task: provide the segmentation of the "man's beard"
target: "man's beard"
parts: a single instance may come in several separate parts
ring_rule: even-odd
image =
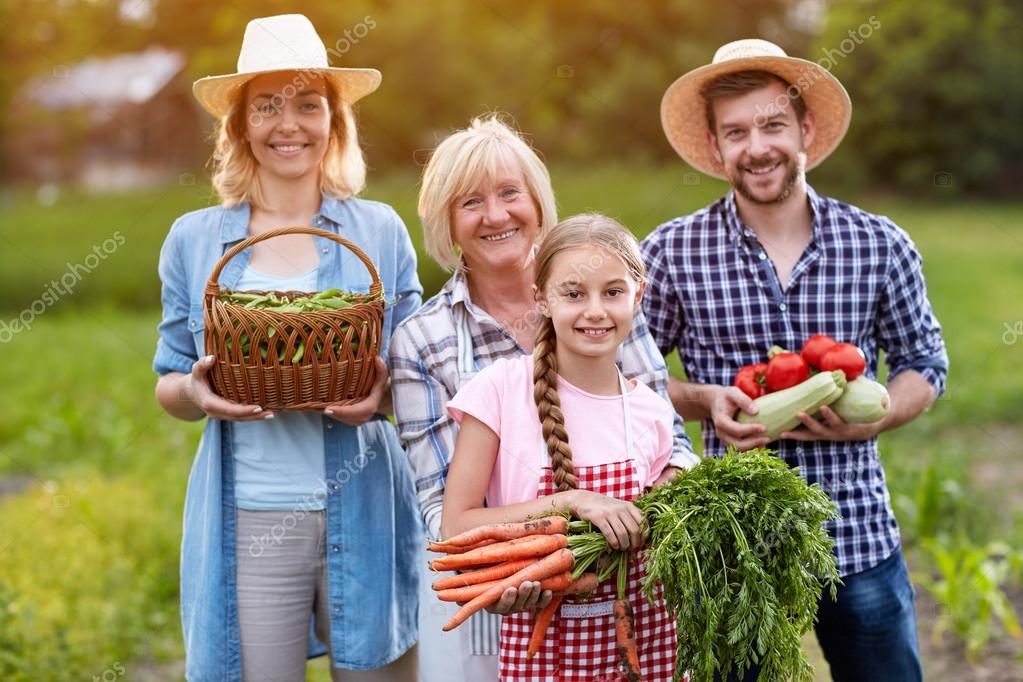
[[[736,191],[746,199],[755,204],[763,205],[780,204],[787,200],[791,194],[800,176],[802,163],[794,162],[789,156],[783,155],[779,162],[788,170],[779,192],[776,196],[766,199],[756,196],[747,183],[745,173],[740,168],[737,172],[737,177],[731,177],[732,184]],[[749,166],[755,164],[745,164]]]

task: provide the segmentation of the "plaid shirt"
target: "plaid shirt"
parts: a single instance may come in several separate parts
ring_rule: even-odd
[[[739,219],[733,193],[695,213],[661,225],[641,243],[650,281],[643,303],[651,332],[663,354],[678,348],[689,381],[704,384],[730,385],[737,370],[743,365],[763,361],[772,345],[798,350],[809,336],[820,333],[857,345],[867,357],[867,377],[876,378],[879,348],[885,350],[890,379],[906,370],[917,370],[941,395],[949,366],[940,327],[927,297],[920,256],[909,236],[890,220],[815,193],[807,187],[813,221],[811,241],[792,270],[788,286],[783,290],[771,261],[752,230]],[[836,543],[839,572],[844,575],[860,572],[880,563],[898,547],[900,539],[875,439],[858,442],[804,442],[785,440],[777,442],[778,454],[792,466],[797,466],[810,483],[818,483],[838,503],[841,519],[827,527]],[[721,455],[725,449],[709,419],[702,422],[706,455]]]
[[[471,302],[465,276],[457,271],[439,292],[397,328],[391,340],[390,357],[394,412],[401,440],[406,449],[414,474],[420,505],[430,533],[438,538],[445,478],[457,435],[458,425],[446,411],[447,403],[474,374],[501,358],[525,353],[512,336],[493,318]],[[640,313],[636,317],[633,329],[619,350],[618,360],[624,377],[642,381],[667,400],[667,370]],[[675,446],[670,465],[685,468],[699,461],[683,428],[682,418],[675,415]]]

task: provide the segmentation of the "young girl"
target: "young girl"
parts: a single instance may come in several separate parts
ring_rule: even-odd
[[[317,412],[276,412],[259,405],[239,405],[214,395],[207,380],[214,358],[204,356],[203,294],[208,277],[225,250],[247,237],[283,226],[314,226],[350,239],[366,252],[378,268],[388,302],[383,328],[384,350],[392,327],[418,308],[421,296],[413,247],[401,220],[390,206],[356,198],[364,183],[365,167],[350,106],[377,87],[381,75],[373,69],[330,68],[322,41],[304,15],[286,15],[252,20],[245,33],[237,73],[201,79],[193,86],[197,99],[218,121],[213,185],[224,203],[182,216],[171,229],[160,255],[163,313],[154,367],[160,376],[156,397],[167,412],[183,420],[207,420],[187,488],[181,559],[181,608],[188,680],[304,681],[307,657],[330,652],[332,680],[399,681],[416,679],[417,558],[422,544],[421,521],[409,471],[394,430],[382,413],[390,409],[387,368],[378,358],[377,381],[366,400]],[[218,283],[230,289],[318,291],[332,287],[367,292],[371,276],[354,255],[326,237],[292,234],[262,242],[242,252],[224,268]]]
[[[624,381],[615,363],[616,349],[629,332],[644,289],[644,269],[636,241],[622,225],[601,215],[580,215],[559,223],[544,240],[537,255],[534,294],[543,316],[532,356],[501,360],[482,371],[451,400],[447,409],[461,425],[447,480],[442,515],[442,533],[446,537],[483,524],[511,521],[554,511],[566,511],[599,527],[613,548],[637,550],[642,546],[642,515],[631,502],[656,480],[668,463],[672,448],[673,408],[644,384]],[[529,661],[525,655],[531,630],[530,607],[543,607],[551,593],[540,594],[538,583],[525,583],[503,595],[502,602],[518,609],[502,621],[499,664],[501,680],[558,680],[586,682],[620,679],[612,611],[617,588],[608,580],[591,598],[562,604],[547,633],[540,652]],[[652,604],[639,593],[641,566],[637,558],[630,566],[627,595],[634,606],[640,662],[646,680],[671,680],[675,656],[674,624],[662,603]]]

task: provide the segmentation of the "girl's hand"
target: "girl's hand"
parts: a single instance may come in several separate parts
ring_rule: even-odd
[[[210,418],[237,421],[254,421],[273,418],[273,412],[256,405],[243,405],[223,398],[215,394],[210,386],[208,374],[214,363],[214,355],[208,355],[193,363],[191,373],[185,376],[181,385],[181,400],[191,402]]]
[[[644,545],[643,516],[637,507],[630,502],[619,500],[590,491],[582,490],[573,490],[568,498],[568,504],[574,515],[581,519],[589,521],[602,532],[611,548],[617,550],[638,550]]]
[[[378,355],[375,359],[375,380],[370,392],[363,400],[349,405],[330,405],[323,411],[326,415],[347,425],[355,427],[368,422],[374,415],[388,411],[385,404],[390,402],[384,398],[389,396],[389,375],[386,363]]]
[[[651,487],[656,488],[664,484],[671,482],[682,470],[681,468],[671,465],[665,466],[665,468],[655,481]]]
[[[551,601],[553,594],[551,590],[541,590],[539,581],[525,581],[517,588],[511,587],[506,589],[499,600],[486,608],[489,612],[502,615],[506,615],[514,612],[535,609],[542,609]]]

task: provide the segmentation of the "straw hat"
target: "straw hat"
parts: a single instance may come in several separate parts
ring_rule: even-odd
[[[816,119],[816,135],[806,151],[806,170],[811,169],[820,163],[837,147],[848,128],[851,116],[851,101],[844,87],[829,71],[813,62],[788,56],[778,45],[759,39],[745,39],[728,43],[717,50],[711,63],[688,72],[669,86],[661,102],[661,122],[666,135],[676,152],[691,166],[711,176],[725,179],[724,168],[715,158],[707,142],[708,125],[705,102],[700,90],[709,82],[721,76],[741,71],[758,70],[773,73],[797,88],[808,110],[814,112]]]
[[[381,73],[375,69],[330,67],[325,46],[307,17],[300,14],[289,14],[255,19],[249,22],[246,28],[237,64],[237,73],[199,79],[193,85],[193,93],[204,109],[218,118],[226,114],[240,87],[255,76],[265,73],[293,70],[312,70],[333,83],[344,101],[352,103],[375,90],[380,85]]]

